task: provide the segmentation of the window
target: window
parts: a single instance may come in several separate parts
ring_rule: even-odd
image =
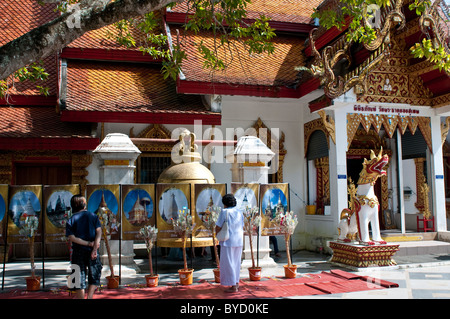
[[[158,179],[160,175],[165,169],[171,165],[171,159],[170,154],[165,155],[165,154],[146,154],[140,156],[138,160],[138,183],[144,184],[151,183],[157,183]]]

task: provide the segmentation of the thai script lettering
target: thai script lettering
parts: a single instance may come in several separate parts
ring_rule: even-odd
[[[420,114],[420,110],[408,107],[397,107],[379,106],[359,105],[359,104],[353,106],[353,110],[359,112],[380,113],[387,113],[401,115],[416,115]]]

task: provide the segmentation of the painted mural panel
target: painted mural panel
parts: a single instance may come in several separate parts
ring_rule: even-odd
[[[4,239],[7,212],[8,204],[8,197],[9,185],[4,184],[6,185],[0,185],[0,243],[4,243],[5,237]]]
[[[200,237],[211,237],[212,235],[210,231],[206,229],[203,223],[206,213],[207,209],[212,206],[220,206],[223,210],[222,198],[226,193],[226,184],[195,184],[194,189],[195,199],[192,205],[194,213],[194,221],[197,225],[193,236]]]
[[[80,194],[80,186],[78,185],[57,185],[59,186],[47,185],[43,187],[43,192],[45,219],[44,225],[45,231],[45,241],[49,243],[60,242],[66,242],[65,231],[67,220],[72,216],[72,212],[70,204],[70,201],[73,195]]]
[[[120,208],[119,204],[120,194],[120,185],[87,185],[86,188],[87,210],[96,213],[100,207],[106,208],[109,214],[113,214],[115,221],[112,223],[117,225],[121,223],[120,218]],[[112,226],[111,239],[115,240],[119,239],[120,227],[116,227]]]
[[[155,184],[135,184],[133,185],[122,185],[122,192],[121,190],[122,198],[122,224],[123,240],[141,240],[143,239],[138,235],[141,228],[147,225],[155,225]]]
[[[190,209],[191,205],[190,204],[191,193],[190,184],[177,184],[157,184],[156,188],[157,208],[157,215],[156,219],[158,230],[158,238],[178,238],[173,229],[172,220],[178,218],[178,210]]]
[[[285,212],[289,210],[289,185],[286,183],[279,183],[277,184],[260,184],[260,207],[262,215],[262,235],[276,235],[280,234],[278,227],[275,226],[272,220],[275,216],[276,211],[282,208]]]
[[[231,193],[233,193],[236,199],[237,203],[236,207],[243,212],[247,206],[248,208],[259,207],[259,184],[241,183],[231,183]],[[244,228],[244,234],[248,234]],[[253,234],[256,235],[256,233]]]
[[[241,183],[231,183],[231,193],[235,196],[237,203],[237,208],[243,211],[247,207],[259,207],[259,184]]]
[[[41,218],[42,204],[42,185],[29,185],[25,186],[10,186],[9,193],[8,225],[7,233],[8,239],[8,243],[25,243],[29,240],[18,233],[23,226],[26,218],[33,215],[39,219],[39,226],[35,237],[35,241],[39,241],[42,240],[41,234],[42,224]]]

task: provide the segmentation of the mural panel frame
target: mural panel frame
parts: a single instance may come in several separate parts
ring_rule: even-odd
[[[192,204],[192,209],[194,220],[196,224],[196,228],[194,232],[194,237],[211,237],[212,235],[210,231],[206,229],[203,223],[203,216],[206,209],[211,203],[216,206],[220,206],[223,210],[222,197],[226,194],[227,188],[227,184],[194,184],[194,201]],[[207,192],[209,189],[210,190],[209,199]]]
[[[20,226],[21,222],[23,222],[23,218],[34,213],[38,216],[39,224],[35,239],[36,242],[42,241],[42,185],[12,185],[9,187],[8,202],[8,220],[7,239],[8,243],[24,243],[28,242],[28,239],[19,234]],[[28,195],[28,199],[23,197]]]
[[[158,239],[163,238],[178,238],[178,236],[174,230],[170,220],[174,214],[176,209],[177,212],[185,207],[191,210],[191,184],[187,183],[163,183],[161,184],[156,184],[156,221],[158,229]]]
[[[44,228],[44,238],[46,243],[57,243],[66,242],[65,232],[66,230],[66,224],[72,213],[70,202],[71,197],[74,195],[80,194],[81,188],[79,184],[73,184],[69,185],[43,185],[43,206],[45,215]],[[49,205],[53,205],[53,208],[49,209]],[[64,207],[59,207],[60,205],[64,205]]]
[[[120,184],[90,184],[86,186],[87,210],[97,214],[97,211],[100,205],[106,205],[107,209],[115,216],[116,220],[120,225],[117,229],[113,227],[111,234],[111,240],[118,240],[121,230],[121,223],[120,200]]]
[[[125,184],[121,186],[121,204],[122,218],[121,216],[122,224],[122,240],[143,240],[139,233],[141,228],[148,225],[154,226],[156,222],[155,214],[156,210],[155,195],[156,189],[155,184]],[[130,213],[134,210],[133,217],[130,222]],[[141,216],[143,212],[145,216]]]

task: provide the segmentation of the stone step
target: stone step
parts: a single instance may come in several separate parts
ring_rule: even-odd
[[[390,244],[399,244],[400,250],[394,256],[410,256],[427,255],[446,254],[450,254],[450,243],[448,240],[447,232],[442,233],[432,232],[408,232],[404,234],[397,232],[391,232],[387,231],[382,234],[383,239]]]
[[[433,240],[424,240],[422,241],[412,241],[392,242],[388,242],[388,244],[399,244],[399,251],[396,252],[395,256],[406,256],[425,255],[450,254],[450,243],[448,242]]]
[[[390,242],[421,241],[425,241],[436,240],[437,238],[437,232],[429,232],[425,233],[411,232],[403,234],[396,232],[387,232],[382,234],[382,237],[385,241]]]

